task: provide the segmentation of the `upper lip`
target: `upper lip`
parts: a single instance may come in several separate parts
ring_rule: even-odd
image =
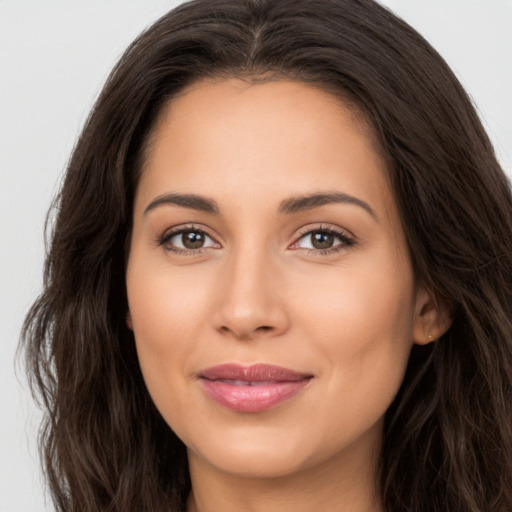
[[[255,364],[250,366],[246,366],[234,363],[228,363],[215,366],[205,369],[200,373],[200,377],[210,380],[219,380],[223,379],[230,380],[238,380],[250,382],[258,382],[269,381],[282,382],[297,381],[312,377],[312,375],[273,365],[265,364]]]

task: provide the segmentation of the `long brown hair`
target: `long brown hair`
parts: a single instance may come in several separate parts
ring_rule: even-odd
[[[510,188],[470,100],[444,61],[418,33],[373,0],[198,0],[179,6],[148,29],[128,49],[111,74],[76,144],[61,190],[49,218],[51,237],[45,268],[44,290],[26,317],[22,338],[33,388],[47,413],[39,441],[54,503],[59,511],[182,511],[190,486],[185,448],[157,412],[143,382],[132,333],[125,325],[127,307],[124,271],[134,196],[147,135],[163,105],[185,86],[201,78],[231,76],[254,81],[283,77],[323,87],[356,105],[370,122],[385,156],[418,279],[451,308],[454,324],[444,337],[424,348],[414,347],[402,387],[387,414],[380,463],[379,487],[385,508],[390,512],[433,511],[487,512],[512,511],[512,201]]]

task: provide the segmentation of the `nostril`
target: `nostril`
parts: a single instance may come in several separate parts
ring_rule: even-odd
[[[226,334],[232,334],[241,339],[248,339],[252,337],[255,333],[262,332],[269,332],[274,330],[274,327],[266,325],[259,326],[254,329],[245,330],[243,329],[238,330],[225,325],[224,325],[219,328],[219,332]]]

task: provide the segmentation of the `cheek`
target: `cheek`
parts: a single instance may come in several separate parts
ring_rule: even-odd
[[[147,387],[158,408],[161,403],[186,397],[183,376],[192,376],[193,372],[190,363],[196,346],[189,340],[200,339],[200,331],[204,322],[198,321],[208,317],[207,311],[209,288],[203,279],[203,286],[197,286],[201,280],[199,275],[190,280],[190,272],[178,269],[172,269],[164,262],[160,267],[153,265],[141,265],[135,254],[131,259],[127,274],[128,299],[139,360]],[[176,389],[178,393],[168,393],[172,389]]]
[[[377,417],[383,414],[393,399],[401,384],[413,341],[413,333],[415,304],[412,272],[408,265],[396,266],[396,260],[387,262],[386,257],[380,257],[374,264],[333,268],[328,279],[317,280],[311,272],[297,287],[297,294],[301,293],[300,310],[295,313],[308,339],[314,339],[316,350],[321,354],[330,387],[338,391],[331,395],[335,401],[326,405],[326,415],[338,402],[347,405],[358,414]],[[299,292],[307,289],[309,293]]]
[[[127,289],[130,312],[133,322],[135,334],[139,333],[139,338],[155,345],[155,350],[160,342],[164,350],[174,338],[179,338],[199,326],[198,318],[205,318],[210,293],[209,276],[208,272],[195,269],[185,266],[181,267],[169,265],[165,255],[146,254],[143,250],[134,249],[130,257],[127,273]]]
[[[412,344],[415,304],[414,280],[412,269],[408,261],[389,248],[384,248],[362,255],[354,253],[348,257],[345,264],[333,265],[327,272],[322,267],[316,271],[303,272],[295,286],[296,306],[300,309],[295,316],[313,331],[324,332],[326,340],[339,340],[331,348],[345,348],[348,352],[356,354],[388,342],[400,345],[405,339]]]

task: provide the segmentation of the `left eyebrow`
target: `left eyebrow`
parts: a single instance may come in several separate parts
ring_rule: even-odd
[[[335,203],[341,203],[354,205],[363,209],[372,216],[373,219],[378,222],[378,217],[369,204],[362,200],[348,194],[339,192],[328,192],[326,193],[318,193],[307,195],[292,197],[281,202],[278,210],[280,214],[291,214],[306,210],[313,209],[325,205]]]

